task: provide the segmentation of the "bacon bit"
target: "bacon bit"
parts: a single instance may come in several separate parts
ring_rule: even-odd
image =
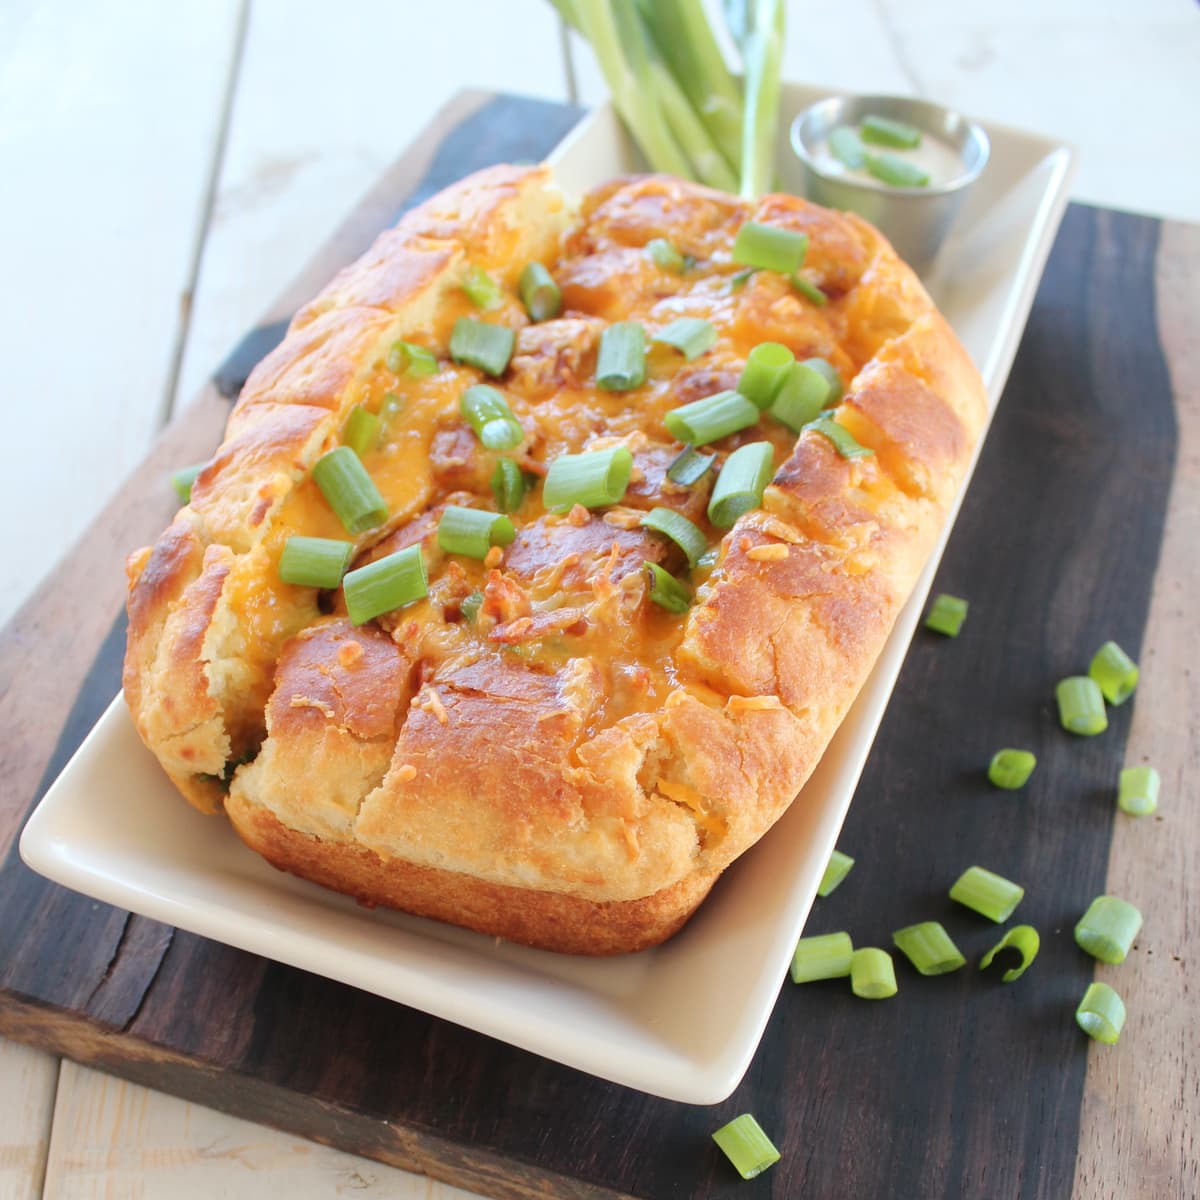
[[[782,708],[782,704],[778,697],[773,695],[747,696],[734,695],[729,697],[727,704],[728,708],[735,711],[753,711],[776,710]]]
[[[587,508],[580,504],[576,503],[567,514],[566,519],[568,523],[578,527],[586,526],[591,521],[591,515]]]
[[[328,705],[316,699],[300,695],[295,695],[290,700],[289,707],[293,709],[314,709],[321,712],[327,719],[332,721],[334,717],[333,709]]]
[[[517,584],[494,568],[490,573],[484,589],[484,597],[480,612],[501,622],[507,622],[523,616],[527,616],[533,611],[529,597]]]
[[[348,669],[359,663],[365,654],[362,645],[356,641],[347,641],[339,645],[337,652],[337,661],[341,667]]]
[[[404,783],[409,782],[415,778],[418,772],[416,767],[412,764],[407,763],[400,766],[395,772],[395,778],[400,782]]]
[[[789,552],[787,546],[779,543],[759,544],[747,550],[746,557],[752,561],[775,562],[787,559]]]
[[[270,510],[273,498],[267,489],[263,487],[259,493],[259,498],[247,520],[248,525],[253,529],[261,524]]]
[[[503,551],[501,547],[497,546],[491,546],[484,557],[484,565],[490,568],[495,568],[499,566],[503,556]]]
[[[513,645],[554,634],[579,635],[586,631],[588,625],[585,613],[580,608],[563,608],[539,612],[531,616],[522,617],[497,627],[488,635],[490,641]]]
[[[638,511],[626,508],[614,508],[605,512],[602,517],[603,522],[612,527],[627,530],[635,528],[640,524],[642,514]]]
[[[422,690],[418,699],[414,701],[414,706],[418,707],[434,716],[443,726],[448,724],[448,715],[445,708],[436,691],[427,684]]]
[[[464,567],[457,561],[451,559],[446,566],[445,571],[445,576],[456,584],[467,581],[467,574]]]

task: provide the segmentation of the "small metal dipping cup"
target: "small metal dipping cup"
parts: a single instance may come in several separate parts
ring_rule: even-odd
[[[918,99],[882,96],[846,96],[823,99],[799,113],[790,128],[791,145],[802,166],[805,196],[824,206],[856,212],[883,231],[903,259],[919,272],[927,271],[951,228],[968,191],[988,162],[990,147],[988,136],[978,124],[944,106]],[[876,180],[865,181],[824,172],[811,153],[837,126],[857,126],[864,116],[873,114],[903,121],[940,140],[959,156],[961,171],[949,179],[918,188],[895,187]]]

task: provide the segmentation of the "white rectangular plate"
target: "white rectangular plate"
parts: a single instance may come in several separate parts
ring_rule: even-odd
[[[611,1081],[666,1098],[696,1104],[717,1104],[736,1087],[755,1052],[854,791],[928,591],[944,537],[865,687],[800,798],[773,830],[729,870],[685,930],[661,948],[615,959],[587,960],[530,950],[406,915],[361,908],[345,898],[276,871],[242,845],[227,823],[200,816],[181,801],[135,733],[121,699],[111,706],[30,818],[20,843],[27,864],[51,879],[100,900],[406,1004]],[[992,157],[928,286],[983,371],[993,409],[1004,383],[1067,197],[1073,166],[1070,149],[1031,134],[991,126]],[[639,165],[610,107],[585,120],[551,157],[566,188],[577,191]],[[785,89],[780,146],[780,174],[791,179],[785,131],[790,115],[823,93],[789,84]]]

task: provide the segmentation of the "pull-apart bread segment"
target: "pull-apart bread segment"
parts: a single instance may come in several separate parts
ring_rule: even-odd
[[[756,204],[661,176],[615,180],[569,205],[544,168],[496,167],[473,176],[412,211],[296,316],[283,343],[255,369],[189,501],[154,545],[131,556],[125,693],[139,732],[184,796],[203,811],[227,813],[241,837],[276,866],[356,897],[552,950],[606,955],[656,944],[681,927],[726,866],[764,834],[796,797],[873,665],[941,529],[985,421],[979,374],[913,274],[870,225],[787,196],[767,196]],[[664,421],[671,410],[738,387],[750,351],[767,341],[836,373],[823,411],[797,431],[772,411],[700,449],[714,460],[702,474],[671,469],[682,449]],[[342,590],[282,582],[279,556],[297,535],[352,543],[350,570],[419,553],[427,583],[423,596],[356,624]],[[349,534],[314,478],[314,465],[343,442],[356,408],[379,419],[358,450],[388,514],[365,533]],[[543,481],[561,456],[605,451],[630,469],[611,501],[544,506]],[[505,500],[513,529],[480,558],[443,549],[438,529],[462,507],[496,513],[501,462],[525,487]],[[747,220],[808,236],[802,274],[826,302],[775,270],[745,270],[732,247]],[[711,502],[730,454],[755,442],[772,478],[734,521]],[[597,384],[600,349],[615,322],[639,324],[647,341],[644,380]],[[487,375],[450,342],[462,318],[514,331],[511,354]],[[483,382],[501,395],[511,436],[486,438],[460,405],[464,391]],[[532,262],[548,268],[561,298],[549,314],[522,297],[521,272]],[[654,338],[680,317],[708,322],[707,346],[688,355]],[[690,547],[659,531],[664,509],[692,522]]]

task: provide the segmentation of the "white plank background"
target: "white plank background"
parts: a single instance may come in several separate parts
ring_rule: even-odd
[[[567,86],[556,21],[544,0],[343,0],[337,5],[300,0],[1,0],[0,34],[0,343],[6,424],[0,470],[0,620],[7,620],[141,456],[158,426],[199,390],[203,378],[359,197],[457,88],[473,86],[565,99]],[[1200,188],[1186,123],[1200,108],[1200,9],[1185,0],[1012,0],[1002,5],[966,5],[954,0],[790,0],[785,74],[830,87],[928,95],[988,119],[1037,129],[1075,143],[1083,153],[1076,198],[1136,211],[1200,221]],[[467,1193],[273,1132],[0,1040],[0,1198],[238,1200],[285,1193],[294,1200],[347,1195],[451,1200]],[[593,103],[605,93],[593,62],[575,46],[580,97]]]

